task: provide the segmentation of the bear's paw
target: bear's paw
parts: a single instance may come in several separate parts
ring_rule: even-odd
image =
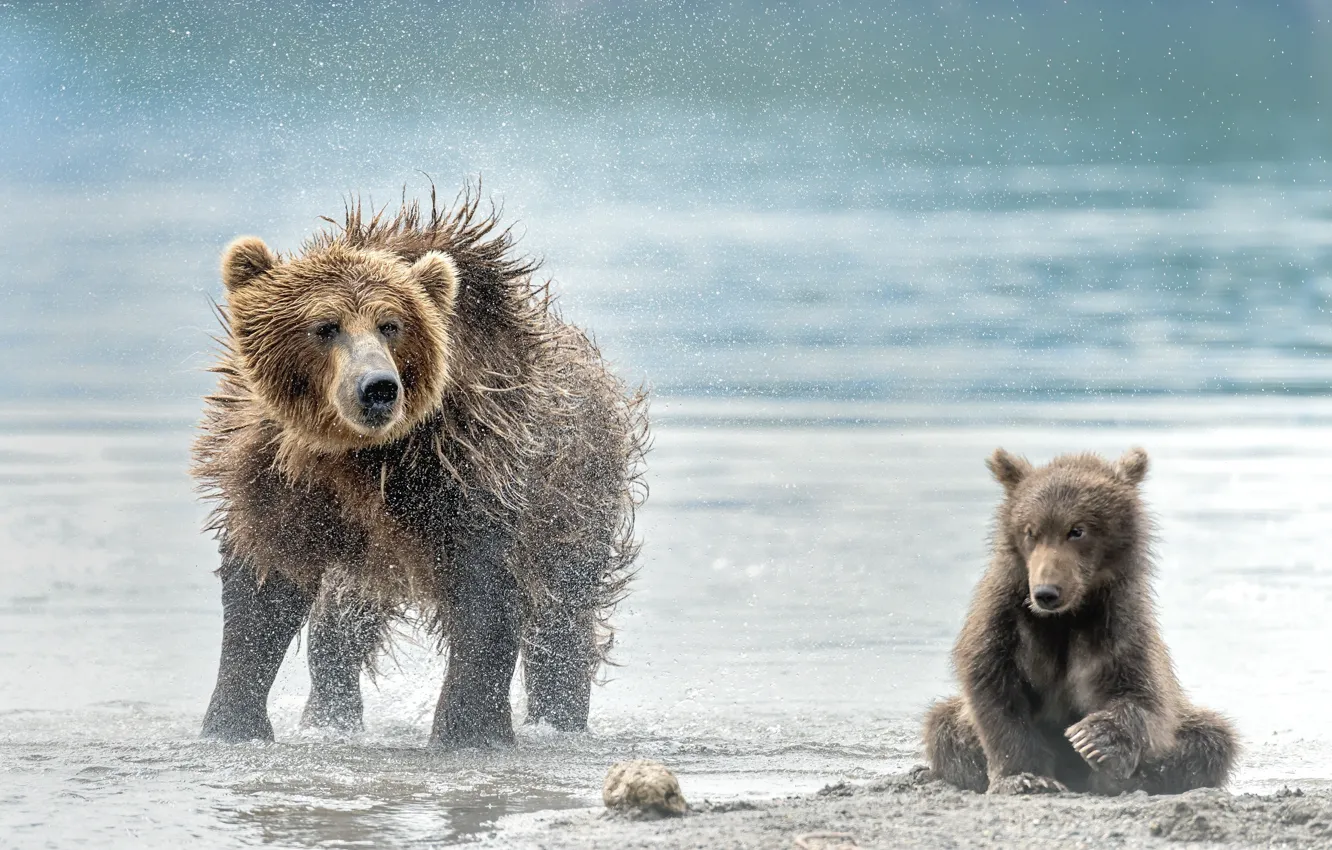
[[[1065,735],[1078,754],[1094,769],[1120,780],[1128,779],[1136,770],[1140,761],[1142,750],[1141,745],[1125,732],[1118,723],[1106,715],[1092,714],[1067,729]]]
[[[991,778],[987,793],[994,795],[1026,795],[1067,792],[1067,787],[1054,778],[1030,773],[1021,773],[1012,775]]]

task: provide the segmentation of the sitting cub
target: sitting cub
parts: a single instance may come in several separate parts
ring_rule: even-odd
[[[1183,694],[1158,629],[1151,588],[1150,524],[1137,488],[1148,470],[1148,456],[1134,448],[1113,464],[1091,454],[1061,456],[1039,469],[999,448],[987,464],[1006,492],[996,519],[992,562],[979,584],[953,654],[962,694],[932,706],[923,728],[927,758],[934,776],[964,789],[1002,793],[1072,790],[1109,794],[1137,790],[1160,794],[1225,784],[1237,751],[1236,735],[1225,718],[1191,704]]]

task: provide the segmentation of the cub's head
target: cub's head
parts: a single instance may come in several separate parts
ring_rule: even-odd
[[[1039,615],[1053,615],[1076,611],[1091,591],[1110,582],[1137,565],[1149,531],[1138,491],[1149,467],[1146,451],[1134,447],[1113,464],[1093,454],[1064,455],[1039,468],[999,448],[986,463],[1006,492],[999,512],[996,544],[1015,553],[1026,570],[1029,610]]]
[[[452,259],[439,251],[427,253],[411,265],[392,253],[333,244],[312,249],[297,257],[282,260],[257,237],[240,237],[226,248],[222,262],[222,274],[233,345],[245,380],[279,425],[312,446],[325,451],[342,451],[376,445],[399,438],[436,409],[449,379],[449,334],[458,288],[458,275]]]

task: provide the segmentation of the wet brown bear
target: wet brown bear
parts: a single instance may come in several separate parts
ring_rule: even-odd
[[[308,616],[311,688],[303,722],[352,729],[361,725],[360,675],[394,616],[425,615],[447,641],[448,666],[430,740],[440,746],[465,746],[513,739],[508,689],[521,652],[530,719],[572,731],[586,727],[591,682],[611,640],[607,617],[621,595],[636,553],[631,531],[646,430],[644,404],[611,375],[591,341],[556,316],[544,287],[533,284],[534,264],[513,258],[510,236],[468,196],[451,212],[439,209],[433,196],[428,218],[406,203],[395,217],[364,220],[358,207],[349,208],[344,225],[311,238],[295,256],[279,257],[255,236],[236,239],[223,257],[225,349],[196,450],[195,474],[216,504],[211,525],[221,540],[224,626],[219,676],[203,725],[203,735],[226,740],[272,739],[266,700],[284,653]]]
[[[1192,788],[1224,785],[1237,750],[1234,731],[1222,717],[1190,704],[1182,693],[1157,625],[1151,587],[1150,522],[1137,490],[1149,467],[1146,452],[1134,448],[1113,464],[1091,454],[1065,455],[1039,468],[999,448],[987,464],[1006,492],[997,514],[991,563],[979,584],[953,656],[963,695],[937,703],[927,715],[924,732],[927,759],[934,776],[965,789],[995,793],[1025,793],[1068,789],[1110,794],[1139,789],[1152,793],[1178,793]]]

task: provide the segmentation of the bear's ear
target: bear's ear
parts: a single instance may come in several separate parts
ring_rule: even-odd
[[[1012,492],[1032,470],[1031,464],[1024,458],[1013,455],[1002,448],[998,448],[986,462],[987,466],[996,480],[1004,486],[1006,492]]]
[[[222,262],[222,277],[225,288],[229,291],[234,291],[245,286],[276,266],[278,262],[277,257],[259,237],[245,236],[236,239],[230,243],[224,251]]]
[[[457,269],[453,259],[443,252],[435,250],[425,254],[412,265],[410,271],[421,283],[427,293],[436,304],[448,314],[453,312],[459,286]]]
[[[1137,486],[1145,477],[1149,468],[1149,459],[1145,450],[1139,447],[1132,447],[1115,463],[1115,468],[1118,475],[1132,485]]]

